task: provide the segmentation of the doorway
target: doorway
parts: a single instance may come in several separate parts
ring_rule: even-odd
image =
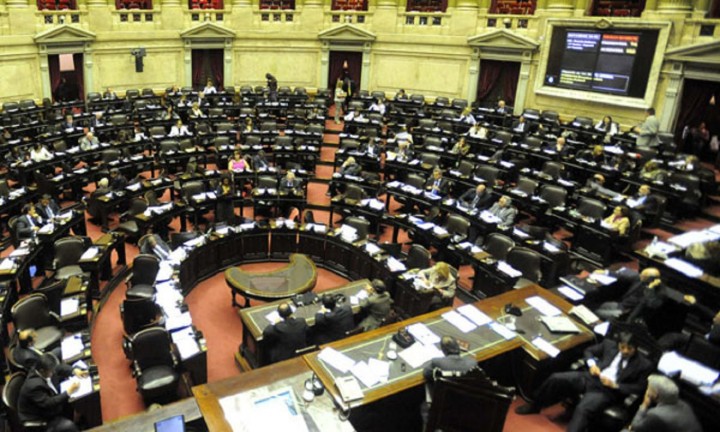
[[[218,91],[222,89],[224,80],[224,67],[223,63],[224,49],[192,49],[192,84],[193,88],[198,89],[204,88],[208,80],[212,80],[214,85]]]
[[[63,102],[79,100],[84,100],[84,82],[83,59],[83,54],[79,53],[69,54],[52,54],[48,55],[48,62],[52,96],[54,101]]]
[[[678,111],[678,115],[674,133],[677,141],[681,146],[681,151],[695,154],[702,159],[709,160],[711,155],[708,146],[709,142],[708,138],[720,134],[720,82],[689,79],[685,79],[683,84],[682,97]],[[705,138],[698,133],[703,122],[708,131]]]
[[[498,100],[503,99],[509,107],[514,105],[520,69],[520,63],[509,61],[481,60],[476,97],[476,103],[481,106],[495,106]]]
[[[363,56],[362,52],[342,51],[330,51],[328,78],[328,89],[334,89],[338,79],[343,80],[343,90],[348,93],[351,97],[357,94],[361,82],[362,60]]]

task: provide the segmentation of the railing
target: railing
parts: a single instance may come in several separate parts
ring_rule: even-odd
[[[360,24],[360,25],[369,23],[369,18],[373,15],[367,11],[345,10],[331,10],[325,12],[325,22],[326,26],[330,26],[334,24],[341,24],[345,23],[354,24]]]
[[[35,13],[39,23],[43,26],[53,26],[67,24],[81,24],[81,15],[84,15],[88,12],[78,10],[63,9],[65,10],[41,10]]]
[[[488,14],[485,18],[485,26],[483,27],[502,29],[502,28],[518,30],[528,29],[537,27],[538,17],[533,15],[522,15],[500,14]]]
[[[129,26],[152,26],[154,27],[158,22],[161,16],[161,11],[158,9],[122,9],[120,10],[115,10],[111,11],[113,18],[113,24],[120,27]]]
[[[230,13],[231,9],[190,9],[187,13],[191,22],[195,23],[200,22],[208,21],[221,23],[226,21],[227,15]]]
[[[262,10],[253,11],[257,22],[264,23],[273,23],[277,24],[282,23],[292,23],[297,22],[296,18],[299,18],[299,12],[295,10],[285,9],[260,9]]]
[[[446,25],[450,17],[450,14],[439,12],[422,12],[413,11],[400,13],[398,15],[401,21],[404,26],[429,27],[434,27],[438,28]]]

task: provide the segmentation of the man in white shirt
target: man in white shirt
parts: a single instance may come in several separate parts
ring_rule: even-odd
[[[192,136],[192,134],[189,130],[187,126],[183,124],[181,120],[178,120],[176,124],[172,126],[171,130],[168,136],[170,137],[187,136]]]
[[[370,105],[369,110],[370,111],[379,113],[384,116],[386,111],[386,107],[382,100],[381,99],[377,99],[377,100],[373,102],[374,103]]]

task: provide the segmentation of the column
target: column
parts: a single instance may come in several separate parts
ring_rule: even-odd
[[[662,111],[657,114],[660,122],[660,131],[672,131],[677,119],[678,112],[681,101],[684,78],[684,64],[680,62],[672,63],[670,71],[664,74],[668,80],[668,85],[665,92]]]
[[[658,0],[646,0],[645,5],[644,11],[653,11],[657,9]]]
[[[452,35],[466,35],[473,34],[477,26],[478,14],[478,0],[457,0],[455,9],[452,12],[453,17],[450,21],[450,30]]]
[[[690,12],[693,8],[691,0],[657,0],[657,10],[667,11]]]
[[[86,95],[90,92],[99,90],[96,88],[94,83],[93,68],[94,63],[93,58],[92,44],[89,42],[85,43],[83,53],[83,68],[84,90]]]
[[[522,58],[514,104],[514,115],[520,115],[524,110],[524,106],[527,94],[530,76],[532,53],[528,51],[522,53]]]
[[[373,28],[383,30],[383,32],[394,33],[400,18],[396,15],[401,12],[399,6],[400,0],[377,0],[376,11],[371,19]]]
[[[711,2],[710,0],[697,0],[693,2],[694,8],[693,14],[694,18],[701,19],[705,17],[709,9]]]
[[[362,59],[361,75],[360,90],[369,90],[370,74],[371,69],[370,66],[371,51],[372,43],[368,42],[363,44]],[[326,71],[328,68],[326,66]]]
[[[42,97],[52,99],[52,91],[49,68],[49,63],[47,50],[47,46],[42,43],[39,47],[39,51],[40,75],[42,83]]]
[[[322,45],[320,53],[320,59],[319,74],[317,86],[318,89],[327,87],[329,76],[329,65],[330,49],[329,42],[325,41],[322,41]]]
[[[233,40],[230,38],[224,40],[224,44],[223,55],[224,81],[223,85],[226,87],[230,86],[234,86],[233,67]]]
[[[29,4],[29,0],[6,0],[6,4],[8,8],[8,9],[13,8],[19,8],[17,9],[24,8],[28,8]]]
[[[173,7],[180,7],[181,5],[180,0],[162,0],[162,4],[164,8],[166,6]]]
[[[554,10],[572,10],[574,7],[575,0],[547,0],[547,9]]]
[[[296,0],[296,10],[301,10],[301,16],[299,17],[302,23],[302,27],[309,30],[311,29],[321,31],[323,26],[323,4],[322,0],[301,0],[303,1]],[[302,3],[302,8],[298,7],[298,3]]]
[[[467,92],[465,97],[471,104],[475,99],[477,93],[477,89],[479,77],[480,63],[480,52],[479,48],[472,48],[472,53],[470,58],[470,62],[468,71]]]

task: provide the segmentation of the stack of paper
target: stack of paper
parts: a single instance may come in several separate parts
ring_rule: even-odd
[[[415,323],[407,327],[408,332],[418,341],[426,345],[430,345],[434,344],[439,343],[441,339],[438,335],[431,331],[429,327],[423,323]]]
[[[524,301],[528,304],[537,310],[543,315],[548,316],[554,316],[562,314],[562,311],[548,302],[548,301],[538,296],[531,296]]]
[[[81,260],[90,260],[94,258],[99,252],[99,248],[97,247],[89,247],[81,256]]]
[[[84,350],[84,345],[81,338],[79,334],[75,334],[77,335],[70,336],[63,339],[61,343],[61,353],[62,359],[70,359],[75,357],[81,354]]]
[[[73,376],[73,377],[60,383],[61,392],[66,392],[70,385],[74,382],[79,382],[80,386],[71,396],[72,399],[77,399],[81,397],[91,393],[93,390],[92,377],[88,376],[84,378],[80,378]]]
[[[420,367],[424,364],[433,359],[442,357],[445,355],[434,345],[428,345],[421,343],[415,343],[408,348],[400,352],[399,355],[411,368],[415,369]]]
[[[467,304],[458,308],[457,311],[465,317],[470,320],[478,326],[482,326],[488,324],[493,320],[491,318],[471,304]]]
[[[541,337],[539,336],[532,340],[532,344],[542,351],[546,353],[551,357],[556,357],[560,352],[560,350]]]
[[[467,333],[476,329],[477,327],[475,324],[467,319],[462,315],[455,311],[450,311],[443,314],[442,315],[443,318],[464,333]]]
[[[327,364],[338,370],[339,372],[344,373],[348,372],[355,364],[353,360],[344,354],[332,348],[327,347],[320,351],[318,358]]]
[[[79,308],[79,299],[76,297],[71,297],[69,298],[65,298],[61,300],[60,311],[61,317],[64,317],[72,315],[78,312]]]

